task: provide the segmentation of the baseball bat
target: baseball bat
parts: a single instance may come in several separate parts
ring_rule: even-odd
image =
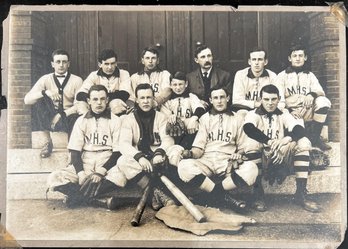
[[[131,225],[134,226],[139,226],[140,220],[144,211],[149,194],[151,189],[150,184],[148,184],[144,191],[140,200],[138,204],[131,220]]]
[[[207,221],[206,217],[200,212],[197,208],[185,195],[179,188],[174,185],[174,183],[169,180],[166,176],[162,175],[161,174],[160,178],[163,183],[168,189],[177,199],[186,209],[195,219],[198,223],[201,223]]]

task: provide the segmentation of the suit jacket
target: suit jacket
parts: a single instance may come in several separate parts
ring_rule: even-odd
[[[197,69],[187,74],[186,76],[188,83],[189,88],[190,86],[190,92],[196,94],[199,98],[208,101],[204,99],[205,97],[204,86],[201,71],[200,73],[200,68]],[[231,97],[232,95],[232,85],[231,80],[230,73],[214,66],[211,71],[211,88],[218,84],[223,86],[226,87]]]

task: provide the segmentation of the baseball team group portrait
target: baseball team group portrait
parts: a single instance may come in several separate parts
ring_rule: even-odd
[[[38,240],[103,240],[108,241],[129,240],[123,244],[153,241],[192,241],[205,237],[215,242],[241,241],[245,243],[277,241],[287,248],[292,242],[307,243],[316,242],[311,246],[339,245],[344,236],[344,211],[345,161],[341,154],[345,145],[345,86],[344,27],[329,8],[305,11],[287,9],[261,10],[251,7],[246,11],[220,7],[208,8],[120,8],[83,10],[53,7],[27,9],[18,6],[11,9],[8,21],[8,72],[7,199],[6,228],[19,243]],[[229,247],[233,244],[220,244]]]

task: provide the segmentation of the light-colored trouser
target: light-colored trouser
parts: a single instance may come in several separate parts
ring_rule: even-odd
[[[52,172],[49,176],[47,180],[48,187],[51,189],[54,187],[66,184],[70,182],[80,184],[83,182],[84,178],[93,173],[97,168],[102,167],[112,154],[112,151],[101,151],[93,152],[85,151],[82,153],[83,171],[77,175],[74,165],[70,164],[65,168]],[[117,182],[118,177],[117,176],[118,173],[117,166],[113,166],[106,174],[105,178],[110,181],[118,185]]]
[[[208,177],[213,175],[222,176],[226,176],[226,178],[223,182],[223,186],[225,190],[229,190],[233,189],[237,187],[232,181],[230,176],[231,170],[228,166],[228,161],[231,155],[220,152],[211,152],[209,153],[205,153],[201,158],[197,159],[185,159],[180,161],[178,165],[178,172],[179,176],[184,182],[188,182],[198,175],[202,174]],[[255,163],[251,161],[244,161],[235,172],[237,174],[250,186],[254,184],[256,180],[258,173],[258,169]]]

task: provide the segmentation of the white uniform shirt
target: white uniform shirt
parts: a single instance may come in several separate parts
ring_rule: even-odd
[[[168,71],[165,70],[161,71],[155,71],[150,74],[150,76],[144,72],[144,73],[141,74],[135,73],[131,76],[131,89],[132,87],[130,99],[134,101],[135,99],[135,90],[138,85],[142,83],[147,83],[151,85],[153,90],[155,93],[155,97],[159,94],[166,88],[170,88],[170,78],[171,74]]]
[[[102,116],[97,119],[88,112],[84,115],[78,118],[74,126],[68,145],[68,149],[80,151],[88,151],[93,152],[102,151],[106,150],[119,151],[118,141],[121,124],[120,118],[108,111],[105,116]]]
[[[325,96],[323,89],[315,75],[311,72],[301,72],[297,73],[288,69],[278,74],[276,81],[276,84],[282,86],[282,91],[285,97],[286,107],[291,108],[289,107],[294,107],[294,100],[298,98],[295,97],[305,96],[311,92],[317,93],[320,96]],[[302,100],[302,97],[297,99]],[[289,99],[287,98],[292,97]]]
[[[234,79],[233,90],[233,94],[232,103],[241,105],[246,106],[252,109],[256,108],[255,107],[254,103],[260,96],[260,91],[263,86],[270,84],[275,84],[275,80],[277,75],[273,72],[271,70],[265,69],[260,77],[255,77],[252,72],[250,67],[237,71]],[[285,101],[281,94],[281,101]],[[279,108],[285,107],[283,103],[283,106],[280,105]]]
[[[286,112],[282,112],[278,110],[275,112],[278,114],[273,114],[270,119],[266,113],[261,110],[261,108],[256,109],[248,112],[245,118],[244,124],[248,123],[252,124],[261,131],[268,137],[271,139],[280,139],[284,137],[284,131],[285,127],[290,133],[294,127],[299,124],[294,117],[290,113]]]
[[[212,114],[210,112],[203,114],[199,121],[199,129],[197,133],[196,137],[193,143],[193,147],[197,147],[203,149],[205,153],[208,152],[222,152],[227,154],[231,154],[235,153],[239,149],[243,134],[242,129],[243,120],[241,116],[232,113]]]
[[[112,75],[109,79],[106,77],[102,76],[98,74],[99,70],[90,73],[83,83],[81,88],[80,88],[79,92],[83,92],[88,93],[89,90],[92,85],[102,85],[106,87],[109,93],[112,93],[119,90],[123,90],[129,92],[127,93],[131,94],[131,89],[130,76],[128,71],[121,69],[119,69],[119,77],[113,76]]]
[[[171,99],[165,102],[161,107],[161,113],[165,114],[166,116],[175,115],[184,121],[192,116],[192,115],[196,110],[198,107],[204,108],[199,99],[195,94],[190,93],[188,97],[177,97],[173,99]]]

